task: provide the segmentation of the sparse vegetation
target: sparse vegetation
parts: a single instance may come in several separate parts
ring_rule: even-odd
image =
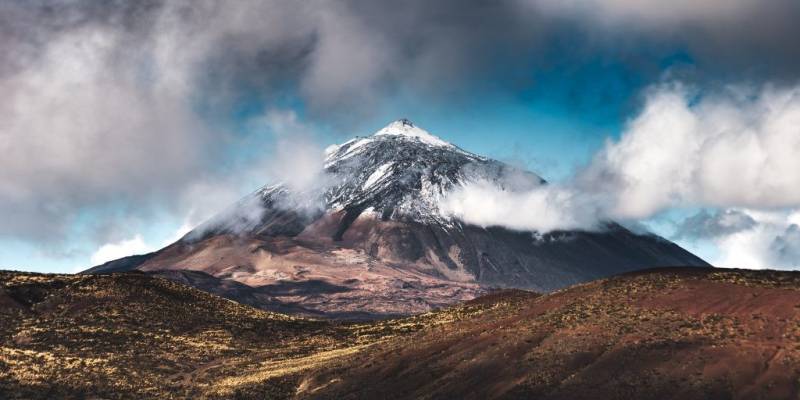
[[[104,275],[44,275],[28,273],[0,272],[0,398],[80,398],[89,394],[105,398],[184,398],[229,397],[235,395],[266,395],[270,398],[282,398],[294,393],[294,381],[299,373],[334,359],[356,352],[374,343],[431,326],[467,317],[485,306],[466,306],[446,314],[429,313],[407,319],[358,324],[308,320],[262,311],[211,295],[167,280],[136,273]]]
[[[315,321],[261,311],[166,280],[136,273],[105,275],[44,275],[0,271],[0,398],[18,399],[41,398],[437,398],[650,398],[679,395],[683,398],[796,398],[800,366],[800,274],[784,272],[695,269],[666,269],[596,281],[544,296],[518,291],[500,292],[454,307],[409,318],[362,323]]]

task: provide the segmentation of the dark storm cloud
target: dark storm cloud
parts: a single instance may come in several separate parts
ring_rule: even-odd
[[[612,46],[615,52],[623,49],[622,58],[630,48],[668,49],[683,48],[699,67],[687,75],[697,74],[694,79],[715,80],[733,79],[774,80],[796,80],[800,75],[800,49],[795,38],[800,37],[800,26],[796,22],[800,14],[800,2],[792,0],[773,0],[769,1],[747,0],[706,1],[678,0],[670,1],[648,0],[520,0],[530,8],[549,15],[555,15],[582,26],[585,31],[593,34],[593,45]]]
[[[193,207],[188,197],[198,197],[198,187],[215,187],[209,183],[234,173],[222,169],[237,137],[208,121],[230,117],[245,103],[257,101],[266,110],[298,98],[315,120],[349,124],[374,112],[399,95],[422,103],[453,102],[498,90],[515,95],[538,87],[534,72],[594,59],[610,60],[647,79],[657,80],[665,53],[683,50],[703,68],[688,68],[687,79],[715,79],[793,80],[800,74],[800,50],[794,41],[800,34],[798,3],[790,0],[713,2],[600,0],[588,1],[404,1],[400,2],[350,1],[9,1],[0,3],[0,71],[0,214],[6,216],[0,226],[0,236],[52,241],[63,238],[78,212],[119,202],[134,214],[179,202],[181,211]]]

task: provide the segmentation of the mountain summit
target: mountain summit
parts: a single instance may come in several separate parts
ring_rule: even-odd
[[[174,244],[151,254],[116,260],[86,271],[96,273],[135,269],[159,274],[265,309],[335,317],[369,317],[419,312],[475,297],[490,288],[505,287],[550,291],[585,281],[642,268],[675,265],[707,265],[704,261],[665,239],[649,234],[636,234],[610,221],[603,232],[561,231],[544,235],[471,225],[442,212],[439,206],[441,198],[456,187],[478,180],[493,182],[507,190],[521,190],[546,183],[540,176],[464,150],[433,135],[405,119],[400,118],[368,137],[359,137],[326,149],[323,187],[298,192],[283,184],[265,186],[205,223]]]
[[[410,120],[404,118],[393,122],[388,125],[374,134],[374,136],[388,135],[393,136],[401,136],[410,138],[414,138],[424,143],[435,146],[450,147],[454,147],[453,145],[445,141],[414,125]]]

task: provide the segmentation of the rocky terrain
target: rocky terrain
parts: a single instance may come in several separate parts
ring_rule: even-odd
[[[467,224],[442,210],[439,201],[452,190],[475,181],[489,181],[501,190],[518,191],[546,184],[540,176],[461,149],[434,136],[404,119],[393,122],[370,137],[359,137],[327,149],[323,174],[315,188],[298,190],[285,183],[263,187],[205,223],[174,244],[153,253],[120,259],[89,269],[88,273],[140,270],[183,282],[228,298],[268,310],[338,318],[371,318],[420,313],[473,298],[493,288],[517,288],[546,292],[583,282],[641,268],[672,265],[707,266],[702,260],[669,241],[654,235],[634,233],[610,221],[599,231],[567,231],[544,234],[513,231],[499,227],[481,227]]]
[[[310,368],[357,351],[380,340],[420,328],[412,320],[370,325],[340,325],[291,317],[267,312],[224,299],[175,282],[138,273],[103,275],[46,275],[0,271],[0,399],[104,398],[108,399],[230,398],[245,392],[248,398],[284,398],[295,390],[297,376]]]
[[[39,398],[291,398],[416,399],[420,398],[661,399],[755,399],[797,398],[800,393],[800,273],[692,268],[666,268],[626,274],[579,285],[545,295],[522,291],[497,291],[460,305],[413,317],[364,323],[315,321],[261,311],[171,281],[139,273],[103,275],[46,275],[0,272],[0,398],[18,399]]]

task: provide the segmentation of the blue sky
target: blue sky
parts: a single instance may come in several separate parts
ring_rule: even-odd
[[[800,28],[796,23],[800,8],[795,1],[778,0],[767,6],[748,0],[712,3],[598,0],[584,2],[527,0],[480,3],[408,1],[401,4],[355,1],[317,3],[173,1],[146,4],[103,4],[94,2],[10,3],[0,9],[0,21],[9,33],[0,62],[0,84],[6,95],[0,113],[0,216],[0,267],[48,272],[74,272],[105,256],[158,249],[230,202],[279,176],[270,169],[288,143],[313,151],[376,131],[394,119],[405,118],[464,149],[532,169],[605,217],[644,226],[726,266],[793,268],[800,263],[800,238],[792,227],[799,221],[800,196],[790,183],[800,181],[792,152],[799,136]],[[274,115],[290,116],[277,127]]]

